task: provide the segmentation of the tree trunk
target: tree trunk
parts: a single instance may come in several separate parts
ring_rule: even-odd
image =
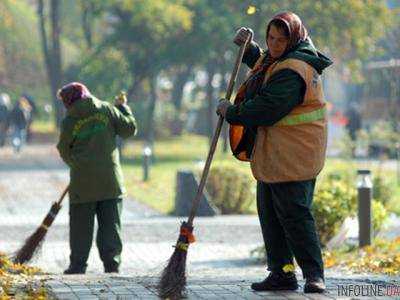
[[[148,120],[147,129],[146,140],[149,145],[153,145],[155,133],[154,122],[154,114],[157,97],[157,76],[151,76],[149,79],[150,93],[149,102],[148,113],[147,122]]]
[[[56,121],[58,126],[60,125],[64,114],[64,109],[60,101],[56,98],[57,90],[61,87],[62,83],[62,73],[61,56],[60,37],[61,33],[60,18],[60,0],[51,0],[51,18],[52,40],[52,58],[53,67],[52,86],[52,95],[54,103],[56,110]]]
[[[128,94],[128,98],[133,100],[132,101],[132,102],[136,102],[143,101],[145,98],[145,94],[143,88],[143,80],[142,78],[138,78],[133,81],[127,92]],[[135,78],[135,74],[133,70],[132,72],[132,76]]]
[[[51,65],[52,67],[51,57],[49,51],[45,24],[44,9],[44,5],[43,0],[38,0],[38,6],[39,26],[40,32],[41,34],[42,48],[44,56],[47,73],[49,80],[50,80],[52,73]]]
[[[208,129],[209,143],[211,144],[214,128],[214,123],[215,107],[214,102],[215,104],[216,99],[214,99],[214,87],[212,86],[212,82],[214,78],[216,71],[216,66],[214,63],[210,62],[211,63],[207,65],[207,72],[208,76],[206,88],[206,98],[208,103],[207,118]]]
[[[395,71],[392,71],[392,76],[390,80],[390,91],[391,107],[394,109],[391,109],[391,121],[394,132],[398,132],[398,115],[399,117],[398,108],[398,103],[399,92],[398,83],[399,83],[395,75]]]
[[[56,125],[59,126],[64,112],[61,102],[56,97],[57,90],[61,87],[62,78],[61,61],[60,38],[61,30],[59,20],[60,4],[59,0],[51,0],[51,27],[52,31],[51,40],[51,48],[49,44],[46,31],[46,20],[44,14],[44,4],[43,0],[38,0],[38,5],[39,27],[41,35],[42,44],[42,48],[46,66],[47,74],[51,92],[51,97],[55,113]]]
[[[180,117],[182,112],[182,103],[183,93],[184,87],[192,71],[192,67],[185,66],[176,76],[174,81],[173,88],[171,95],[173,104],[175,108],[175,115],[174,126],[172,134],[178,136],[182,134],[183,127],[183,123]]]
[[[92,3],[85,0],[81,2],[82,11],[81,20],[82,29],[88,49],[91,49],[93,45],[92,38],[92,18],[91,18],[93,10],[93,3]]]

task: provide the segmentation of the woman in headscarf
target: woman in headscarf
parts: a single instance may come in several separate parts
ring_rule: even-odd
[[[82,83],[73,82],[61,88],[58,94],[67,110],[67,114],[62,123],[60,138],[57,147],[62,158],[70,168],[69,200],[70,234],[70,267],[63,272],[67,274],[80,274],[85,273],[93,237],[94,221],[96,215],[98,224],[96,240],[100,256],[106,273],[118,272],[121,259],[122,244],[121,235],[121,222],[122,198],[125,192],[116,141],[116,135],[125,138],[135,135],[136,129],[136,123],[125,97],[119,97],[114,105],[96,99]]]
[[[230,125],[230,139],[232,151],[239,160],[250,161],[253,174],[257,181],[257,207],[266,251],[269,274],[263,281],[251,284],[253,290],[297,290],[298,284],[294,271],[293,258],[295,258],[306,280],[304,293],[321,292],[325,291],[323,264],[320,245],[311,208],[316,178],[324,165],[327,133],[324,100],[320,75],[332,62],[315,49],[300,18],[294,13],[286,12],[276,15],[268,24],[266,30],[267,51],[262,50],[252,39],[252,30],[247,28],[239,29],[233,42],[241,46],[249,36],[251,41],[242,61],[252,69],[248,77],[239,89],[233,106],[228,100],[221,100],[216,112],[225,118]]]

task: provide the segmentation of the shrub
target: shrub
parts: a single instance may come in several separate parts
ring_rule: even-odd
[[[376,236],[378,232],[379,232],[388,216],[388,213],[386,209],[382,203],[378,201],[374,200],[372,202],[372,220],[373,232],[374,236]]]
[[[374,123],[369,129],[368,133],[369,151],[369,155],[373,157],[379,157],[385,155],[391,158],[395,158],[396,154],[396,144],[400,138],[400,134],[394,130],[393,124],[391,122],[382,120]]]
[[[317,230],[319,234],[322,246],[324,245],[334,236],[346,217],[352,214],[351,213],[355,211],[356,205],[356,192],[355,188],[350,187],[347,182],[339,174],[331,174],[319,185],[315,194],[312,210],[316,221]]]
[[[345,219],[350,216],[353,217],[357,217],[357,191],[355,187],[349,184],[349,182],[343,174],[330,174],[321,184],[318,188],[314,196],[313,211],[316,220],[316,224],[322,245],[324,245],[335,235]],[[379,198],[372,200],[372,216],[373,230],[375,234],[381,229],[384,222],[388,215],[388,213],[384,206],[384,202]],[[383,193],[382,187],[378,187],[378,192]]]
[[[393,189],[387,182],[384,177],[379,174],[378,176],[374,176],[373,179],[373,199],[382,203],[385,207],[388,202],[390,202],[393,194]]]
[[[215,163],[210,170],[206,187],[207,191],[211,197],[213,202],[220,210],[222,214],[240,214],[249,212],[249,208],[252,202],[255,198],[255,181],[249,173],[232,163]]]

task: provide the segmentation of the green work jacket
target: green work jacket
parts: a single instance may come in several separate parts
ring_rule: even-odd
[[[127,105],[120,105],[117,107],[93,97],[88,99],[81,99],[76,102],[67,110],[67,114],[62,123],[59,141],[57,148],[63,160],[70,168],[70,178],[69,195],[71,203],[81,203],[111,199],[115,199],[124,195],[125,191],[119,157],[119,153],[116,144],[116,135],[125,138],[135,135],[136,131],[136,123],[133,115],[130,109]]]

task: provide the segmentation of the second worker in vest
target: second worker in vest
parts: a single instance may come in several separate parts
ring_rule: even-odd
[[[250,161],[253,174],[257,181],[257,208],[266,250],[269,274],[266,279],[251,286],[255,290],[296,290],[299,286],[294,272],[293,257],[297,261],[306,280],[304,292],[308,293],[317,292],[322,293],[325,289],[323,263],[320,245],[311,208],[316,178],[324,165],[327,136],[324,100],[320,75],[325,68],[332,64],[330,60],[315,49],[299,17],[290,11],[276,15],[268,24],[266,31],[266,42],[268,50],[264,51],[252,40],[245,52],[243,62],[252,69],[248,77],[239,89],[233,106],[228,100],[221,100],[216,112],[225,118],[230,125],[230,140],[233,153],[239,160]],[[236,34],[234,41],[237,45],[242,45],[248,36],[252,34],[252,29],[240,28]]]

